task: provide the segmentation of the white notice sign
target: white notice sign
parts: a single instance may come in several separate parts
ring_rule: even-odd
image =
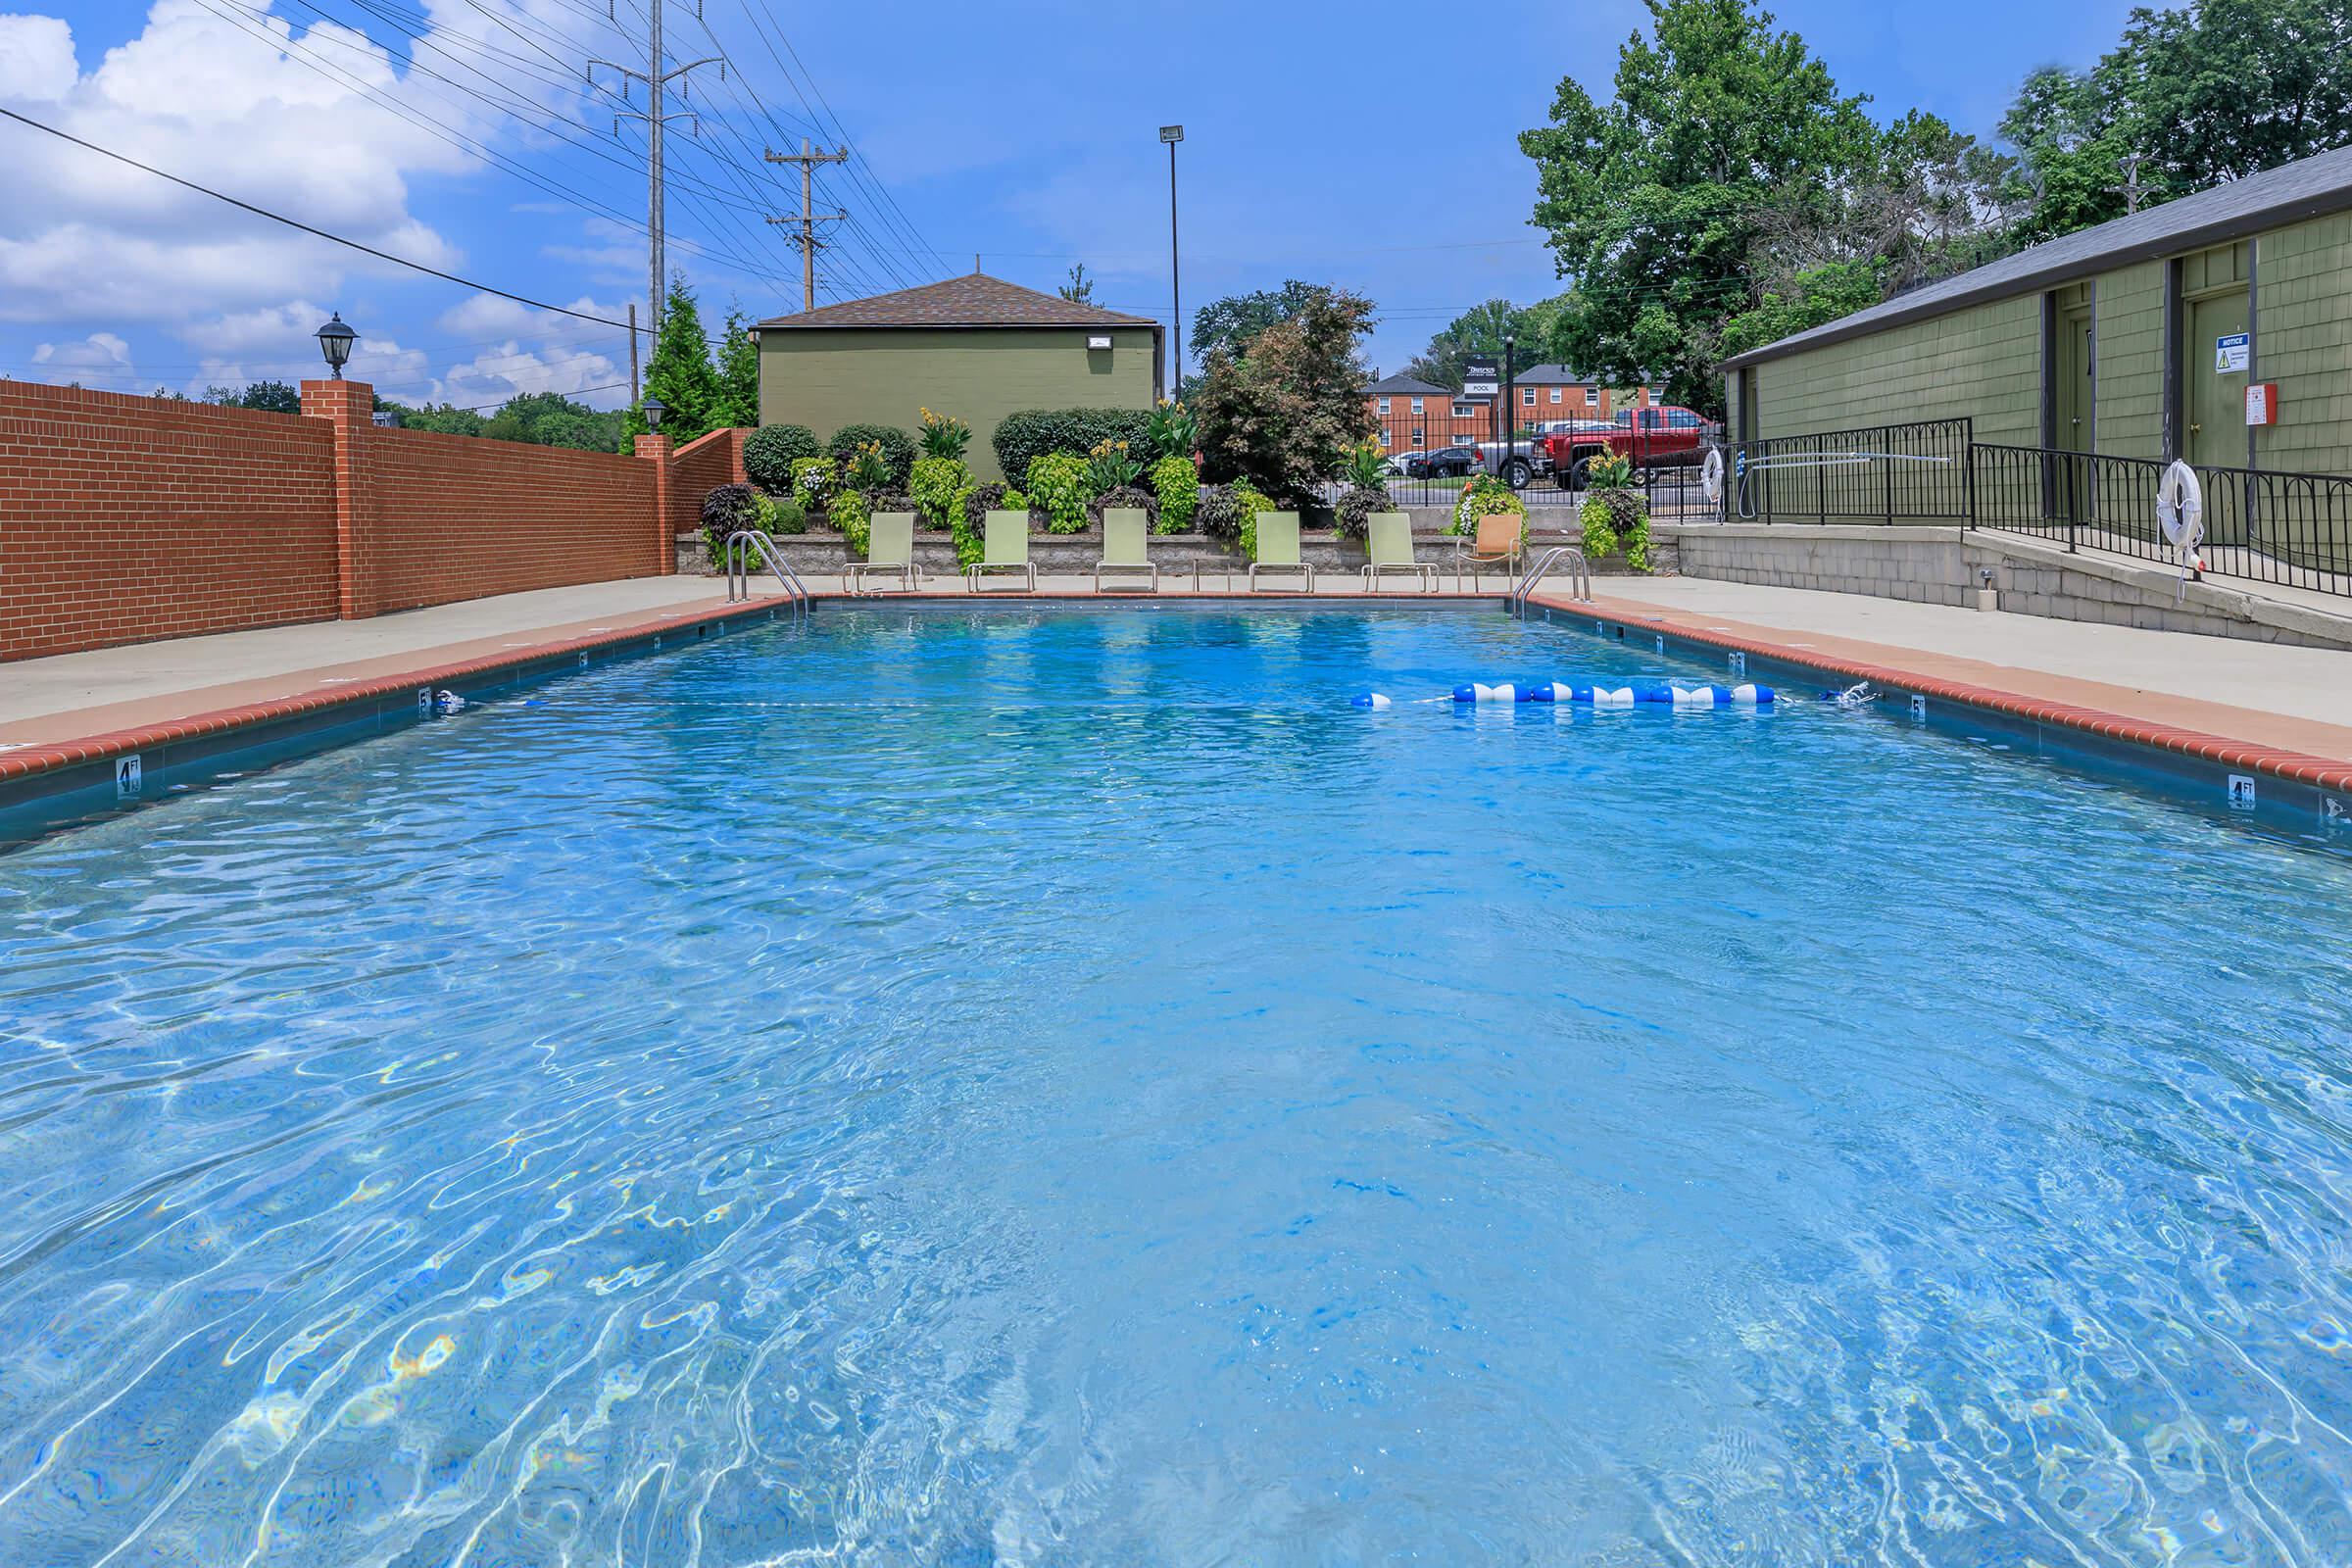
[[[2250,335],[2244,333],[2218,336],[2215,362],[2217,373],[2243,373],[2250,368]]]

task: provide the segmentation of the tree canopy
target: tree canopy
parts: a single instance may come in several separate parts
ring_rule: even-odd
[[[1207,354],[1197,390],[1187,404],[1199,420],[1203,477],[1221,482],[1244,477],[1270,496],[1294,501],[1307,494],[1313,483],[1337,473],[1349,448],[1369,438],[1373,420],[1360,391],[1366,374],[1358,350],[1363,336],[1370,329],[1373,308],[1366,298],[1344,290],[1314,285],[1297,311],[1254,331],[1242,353],[1221,344]]]
[[[645,375],[643,397],[659,399],[665,407],[661,430],[680,445],[722,425],[727,411],[725,394],[693,293],[681,275],[672,277]],[[629,437],[650,432],[642,411],[641,405],[628,411],[624,431]]]
[[[1292,279],[1275,291],[1262,290],[1220,298],[1197,310],[1189,348],[1198,362],[1204,365],[1211,354],[1221,350],[1236,356],[1246,354],[1255,336],[1271,325],[1297,318],[1311,307],[1331,304],[1335,292],[1331,287]]]
[[[1478,353],[1501,357],[1506,334],[1514,339],[1517,362],[1522,368],[1548,358],[1566,301],[1564,296],[1526,307],[1515,306],[1503,298],[1491,299],[1463,314],[1431,337],[1428,347],[1405,366],[1405,373],[1439,385],[1459,389],[1469,357]]]

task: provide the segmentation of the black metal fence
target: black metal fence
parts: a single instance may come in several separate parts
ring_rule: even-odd
[[[1719,515],[1726,521],[1940,523],[2025,534],[2062,544],[2070,551],[2098,550],[2174,565],[2180,557],[2158,521],[2157,505],[2168,462],[1975,441],[1969,419],[1878,426],[1745,443],[1730,448]],[[2192,465],[2202,495],[2202,570],[2211,574],[2352,598],[2352,477]]]
[[[1968,418],[1891,424],[1740,443],[1727,450],[1723,502],[1726,516],[1740,521],[1883,522],[1904,521],[1965,523],[1973,514],[1971,495],[1973,425]]]
[[[1603,416],[1572,386],[1558,409],[1546,402],[1501,409],[1490,402],[1430,396],[1416,413],[1405,396],[1391,398],[1391,412],[1377,416],[1375,438],[1390,463],[1384,484],[1398,507],[1450,506],[1472,477],[1482,473],[1506,481],[1532,511],[1579,507],[1590,484],[1590,462],[1614,450],[1631,454],[1634,483],[1648,495],[1653,513],[1698,516],[1714,510],[1700,484],[1700,466],[1707,451],[1721,446],[1721,426],[1673,412],[1684,423],[1652,432]],[[1344,486],[1335,483],[1324,488],[1332,500]]]

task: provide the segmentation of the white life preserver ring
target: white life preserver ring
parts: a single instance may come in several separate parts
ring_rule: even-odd
[[[2203,565],[2198,551],[2204,539],[2202,487],[2193,469],[2184,461],[2175,460],[2166,469],[2160,481],[2156,501],[2156,516],[2165,537],[2178,553],[2184,592],[2185,581]]]
[[[1724,464],[1721,449],[1711,447],[1702,462],[1700,475],[1703,495],[1710,505],[1721,503],[1724,487]]]

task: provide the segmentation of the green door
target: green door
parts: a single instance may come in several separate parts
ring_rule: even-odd
[[[2184,454],[2191,464],[2243,467],[2246,453],[2243,400],[2249,380],[2247,348],[2230,340],[2246,338],[2249,321],[2248,298],[2242,290],[2194,300],[2189,306],[2189,327],[2182,353],[2187,423]]]
[[[2095,355],[2092,315],[2087,311],[2064,313],[2059,322],[2054,393],[2055,444],[2062,451],[2086,453],[2095,450]],[[2061,516],[2077,520],[2088,520],[2088,501],[2092,491],[2090,464],[2058,460],[2051,494]]]

